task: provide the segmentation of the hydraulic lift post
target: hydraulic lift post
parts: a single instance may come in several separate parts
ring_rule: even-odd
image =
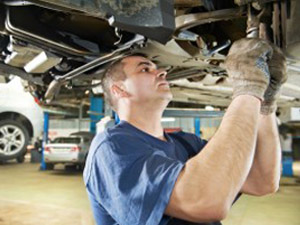
[[[44,148],[47,142],[48,142],[48,138],[49,122],[49,114],[48,112],[44,112],[44,127],[43,134],[42,151],[42,158],[41,163],[40,170],[46,170],[46,164],[44,158]]]

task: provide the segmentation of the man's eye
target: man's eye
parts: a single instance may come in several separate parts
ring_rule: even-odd
[[[149,72],[149,68],[144,68],[140,71],[143,72]]]

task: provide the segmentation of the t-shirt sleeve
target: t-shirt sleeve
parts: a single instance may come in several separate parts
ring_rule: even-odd
[[[120,224],[125,225],[157,225],[162,218],[177,178],[184,164],[177,160],[169,158],[162,151],[155,149],[141,141],[131,137],[119,137],[112,140],[105,140],[94,153],[90,176],[87,187],[90,192],[112,217],[115,220]]]
[[[200,152],[205,146],[208,142],[207,140],[203,139],[202,139],[196,135],[192,133],[184,132],[178,132],[177,135],[179,135],[183,138],[193,147],[193,152],[194,150],[196,154]]]

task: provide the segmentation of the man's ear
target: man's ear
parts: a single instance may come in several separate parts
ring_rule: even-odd
[[[112,94],[117,97],[120,98],[125,97],[129,97],[129,93],[126,91],[124,86],[120,86],[116,84],[113,84],[111,88]]]

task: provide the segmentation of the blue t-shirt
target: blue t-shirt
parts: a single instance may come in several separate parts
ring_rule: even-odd
[[[179,174],[188,158],[188,152],[182,144],[176,139],[170,135],[165,134],[167,141],[163,141],[148,134],[142,131],[125,121],[121,121],[118,125],[105,131],[95,137],[91,145],[84,172],[84,180],[94,215],[97,225],[164,225],[168,223],[171,218],[163,214],[169,201],[174,185]],[[193,134],[180,132],[180,134],[193,148],[196,155],[204,146],[207,142],[202,140]]]

